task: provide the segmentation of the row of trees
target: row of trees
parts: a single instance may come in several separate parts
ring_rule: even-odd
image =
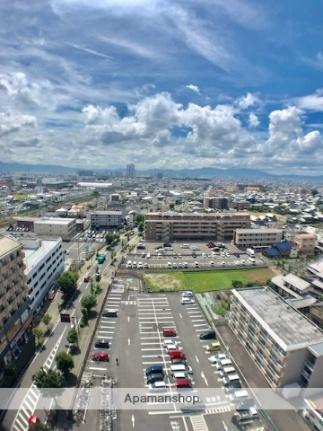
[[[58,279],[58,284],[59,288],[62,293],[63,297],[64,302],[65,301],[69,299],[73,296],[77,289],[77,284],[78,276],[77,272],[71,271],[66,271],[62,273],[61,273]]]

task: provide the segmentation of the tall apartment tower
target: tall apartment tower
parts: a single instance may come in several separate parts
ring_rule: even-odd
[[[133,164],[128,164],[126,167],[126,177],[129,178],[134,178],[135,176],[135,165]]]
[[[8,237],[0,238],[0,381],[1,379],[1,371],[19,356],[22,346],[28,342],[28,338],[25,332],[29,324],[29,316],[27,294],[27,281],[24,271],[25,267],[24,262],[24,258],[23,245],[19,242]]]

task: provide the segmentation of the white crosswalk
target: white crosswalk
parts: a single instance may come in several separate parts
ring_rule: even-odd
[[[194,431],[208,431],[208,427],[206,423],[205,419],[203,415],[193,415],[195,416],[190,416],[190,419],[192,427]]]

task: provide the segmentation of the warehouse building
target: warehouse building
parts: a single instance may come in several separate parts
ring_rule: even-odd
[[[234,231],[239,228],[246,228],[250,226],[250,216],[243,213],[232,213],[228,212],[224,213],[183,213],[169,212],[159,213],[155,212],[146,214],[145,219],[145,239],[149,241],[193,240],[208,240],[212,239],[225,241],[232,240]]]
[[[313,323],[297,311],[282,298],[269,288],[247,288],[233,290],[229,318],[229,325],[267,380],[272,387],[281,387],[289,385],[298,385],[302,387],[322,387],[323,383],[323,332]]]
[[[270,229],[265,228],[261,229],[237,229],[234,234],[234,243],[239,247],[243,248],[254,247],[259,248],[271,246],[281,241],[283,237],[283,231],[280,229]]]

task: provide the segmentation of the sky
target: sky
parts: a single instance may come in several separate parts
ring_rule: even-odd
[[[121,168],[131,161],[140,169],[155,168],[236,167],[261,169],[273,173],[322,174],[323,159],[323,2],[316,0],[283,0],[125,0],[0,0],[0,161],[39,164],[53,164],[89,168]]]

